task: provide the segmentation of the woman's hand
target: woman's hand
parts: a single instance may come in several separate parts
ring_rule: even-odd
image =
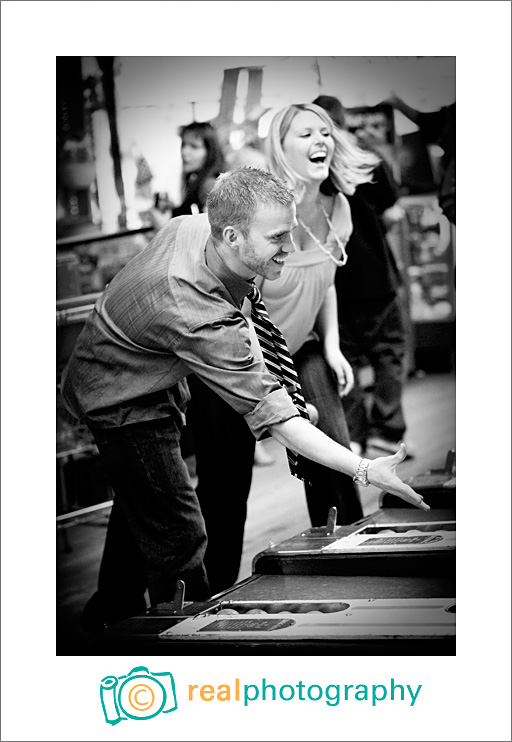
[[[338,385],[338,392],[341,398],[345,396],[352,390],[354,384],[354,376],[351,366],[342,353],[338,346],[331,347],[326,345],[324,351],[326,360],[336,377]]]
[[[423,500],[423,498],[397,476],[396,471],[396,466],[405,459],[406,453],[406,449],[405,444],[401,443],[398,451],[391,456],[381,457],[371,460],[367,472],[368,479],[369,483],[395,495],[423,510],[429,510],[430,508]]]

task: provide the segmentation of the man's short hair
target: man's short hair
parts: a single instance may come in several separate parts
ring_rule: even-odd
[[[289,205],[294,202],[294,194],[279,178],[262,169],[250,167],[242,167],[222,174],[218,177],[212,190],[207,199],[206,206],[212,234],[215,239],[221,240],[223,236],[223,231],[226,226],[232,226],[240,230],[244,237],[247,238],[254,215],[259,206],[265,204],[276,204]]]

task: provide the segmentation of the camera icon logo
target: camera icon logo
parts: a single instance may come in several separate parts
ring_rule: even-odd
[[[144,720],[151,719],[161,713],[168,713],[177,709],[177,704],[174,681],[172,674],[168,672],[160,673],[150,673],[146,667],[139,666],[132,669],[126,676],[107,676],[101,681],[100,694],[102,707],[106,723],[114,725],[126,719]]]

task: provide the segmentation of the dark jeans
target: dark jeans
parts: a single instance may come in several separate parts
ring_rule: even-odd
[[[177,579],[185,581],[185,600],[203,600],[210,595],[203,559],[206,546],[206,537],[203,517],[179,448],[180,424],[172,417],[93,432],[101,456],[107,468],[114,494],[114,498],[100,571],[98,589],[104,605],[117,615],[123,612],[128,615],[144,609],[143,594],[148,587],[151,605],[173,599]]]
[[[320,344],[316,341],[308,341],[292,358],[297,371],[305,400],[317,408],[319,415],[318,428],[335,441],[346,448],[350,447],[350,437],[344,411],[344,403],[339,396],[335,379],[332,371],[326,362]],[[363,516],[357,488],[351,477],[308,460],[307,465],[311,484],[305,484],[307,504],[312,526],[326,525],[329,509],[334,505],[337,509],[337,524],[350,524]]]
[[[245,521],[247,513],[247,501],[251,485],[256,441],[243,417],[194,375],[187,377],[191,397],[187,410],[187,427],[191,430],[196,456],[196,472],[198,477],[197,494],[206,525],[208,543],[204,560],[211,589],[213,594],[232,586],[237,580],[242,554]]]
[[[396,298],[358,303],[338,303],[340,342],[342,352],[353,367],[356,380],[353,391],[344,398],[344,405],[352,440],[359,442],[364,447],[369,436],[376,435],[396,443],[402,439],[405,431],[405,424],[402,408],[402,394],[405,372],[404,368],[405,350],[405,329],[399,300]],[[363,392],[357,380],[357,370],[369,362],[374,372],[373,402],[369,414],[366,408]]]

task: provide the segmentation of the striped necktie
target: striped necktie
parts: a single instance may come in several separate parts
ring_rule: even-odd
[[[269,371],[274,374],[290,395],[301,416],[309,421],[309,417],[297,373],[284,338],[279,329],[274,325],[270,319],[258,288],[254,285],[248,296],[252,306],[251,316],[260,345],[265,363]],[[293,475],[306,482],[305,461],[296,452],[286,449],[290,470]]]

